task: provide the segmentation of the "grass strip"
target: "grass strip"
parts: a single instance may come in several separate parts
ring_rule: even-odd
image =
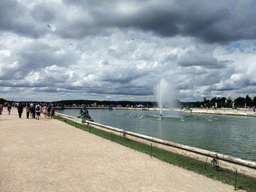
[[[221,168],[217,169],[213,169],[210,164],[188,157],[168,151],[149,145],[135,141],[124,138],[121,134],[118,135],[98,129],[77,123],[63,118],[58,116],[55,117],[55,118],[66,123],[75,127],[94,134],[103,138],[107,139],[125,146],[138,151],[148,154],[163,161],[183,168],[187,170],[192,171],[205,176],[222,182],[231,185],[235,186],[235,172],[225,169]],[[251,177],[241,174],[238,171],[237,178],[236,189],[241,189],[245,190],[249,192],[256,192],[256,178]]]

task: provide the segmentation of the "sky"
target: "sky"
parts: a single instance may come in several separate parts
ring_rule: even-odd
[[[187,1],[181,0],[41,0],[0,0],[0,98],[17,101],[52,101],[76,99],[113,100],[146,101],[156,101],[156,89],[162,78],[173,87],[176,97],[181,101],[201,101],[205,98],[224,97],[234,99],[248,95],[253,99],[256,93],[256,0],[193,0]]]

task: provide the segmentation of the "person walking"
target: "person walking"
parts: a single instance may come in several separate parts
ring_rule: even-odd
[[[23,117],[22,116],[23,110],[23,104],[21,103],[19,103],[17,108],[18,110],[19,118]]]
[[[30,110],[30,106],[29,103],[27,103],[25,108],[26,110],[27,119],[29,119]]]
[[[3,107],[2,103],[1,105],[0,103],[0,115],[2,115]]]
[[[41,111],[41,107],[38,103],[35,108],[37,117],[38,121],[40,116]]]
[[[47,111],[47,107],[46,104],[44,104],[43,109],[43,113],[45,118],[48,118],[46,117],[47,113],[46,115]]]
[[[32,116],[32,118],[35,119],[35,105],[36,104],[32,103],[31,102],[30,109]]]
[[[52,108],[51,104],[49,104],[47,110],[47,114],[48,118],[50,118],[51,112],[51,108]]]
[[[10,115],[12,107],[9,103],[7,105],[8,115]]]
[[[51,119],[53,119],[55,114],[55,110],[54,106],[52,106],[51,113]]]

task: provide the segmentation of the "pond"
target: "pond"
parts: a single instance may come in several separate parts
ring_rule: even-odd
[[[88,109],[90,116],[98,123],[133,132],[153,137],[164,140],[186,145],[232,156],[247,160],[256,161],[256,117],[250,117],[219,115],[194,114],[175,111],[163,111],[163,119],[159,120],[159,111],[135,110],[124,110]],[[62,110],[55,110],[58,112],[77,117],[80,111],[79,109],[66,109]]]

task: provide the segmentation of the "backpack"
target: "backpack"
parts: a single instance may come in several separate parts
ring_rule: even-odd
[[[39,111],[40,109],[39,105],[36,106],[36,111]]]

